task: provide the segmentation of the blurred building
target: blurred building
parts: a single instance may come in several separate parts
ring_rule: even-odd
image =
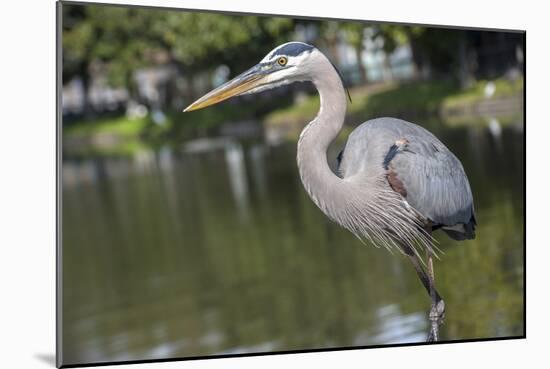
[[[129,99],[128,91],[124,88],[114,88],[108,85],[104,78],[98,78],[92,80],[88,93],[88,102],[93,111],[101,112],[116,111],[124,108]],[[84,85],[80,77],[76,77],[63,86],[62,91],[62,108],[64,116],[78,115],[82,114],[85,108],[85,96]]]

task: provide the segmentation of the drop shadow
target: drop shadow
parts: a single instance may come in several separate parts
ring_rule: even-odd
[[[35,358],[53,367],[56,367],[56,358],[55,354],[47,353],[38,353],[34,355]]]

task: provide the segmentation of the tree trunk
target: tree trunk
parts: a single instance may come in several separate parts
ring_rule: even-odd
[[[368,80],[367,71],[365,66],[363,63],[362,59],[363,45],[362,47],[363,43],[362,41],[360,45],[356,45],[355,50],[358,68],[359,68],[360,79],[360,83],[361,85],[366,84]]]
[[[83,117],[87,119],[93,116],[93,111],[92,106],[90,100],[90,77],[86,68],[81,68],[82,72],[80,73],[82,85],[83,95],[83,100],[82,111]]]
[[[429,78],[430,72],[429,63],[427,63],[425,59],[421,48],[417,40],[413,37],[409,37],[413,64],[413,71],[414,79],[424,79]]]
[[[461,88],[466,88],[470,86],[473,82],[474,78],[472,74],[470,69],[470,65],[468,55],[466,35],[464,32],[460,36],[458,46],[458,57],[459,69],[458,73],[459,77],[459,81]]]
[[[384,80],[387,81],[392,81],[393,79],[393,74],[391,66],[390,59],[388,53],[385,52],[384,55],[383,65],[384,75]]]

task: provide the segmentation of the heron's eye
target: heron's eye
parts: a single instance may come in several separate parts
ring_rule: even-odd
[[[288,60],[287,59],[286,57],[280,57],[277,61],[277,62],[280,66],[284,66],[286,65]]]

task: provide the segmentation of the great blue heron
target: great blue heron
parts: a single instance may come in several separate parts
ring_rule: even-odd
[[[279,46],[270,52],[255,66],[210,92],[187,107],[184,111],[200,109],[238,95],[255,93],[297,81],[311,81],[320,93],[320,109],[316,117],[301,131],[297,151],[297,163],[301,179],[307,193],[324,214],[362,240],[366,239],[390,250],[397,249],[409,257],[422,283],[431,297],[429,341],[437,341],[445,310],[444,301],[435,289],[433,267],[434,248],[432,230],[441,229],[455,240],[474,239],[476,222],[472,194],[468,180],[461,163],[445,145],[426,129],[407,121],[391,118],[380,118],[367,121],[356,128],[350,135],[343,151],[338,156],[338,175],[332,171],[327,162],[327,148],[336,137],[343,126],[347,105],[346,89],[338,71],[325,55],[313,46],[299,42],[290,42]],[[427,266],[419,253],[418,249],[425,249],[427,256]]]

